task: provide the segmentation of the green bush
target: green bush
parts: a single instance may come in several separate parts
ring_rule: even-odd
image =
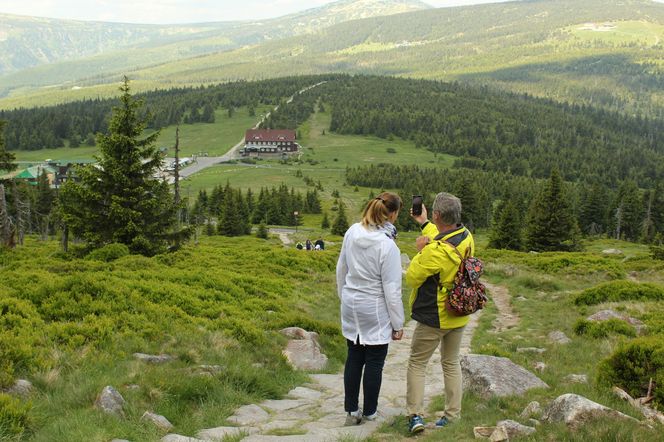
[[[664,406],[664,337],[659,335],[634,339],[620,346],[611,356],[602,362],[599,371],[599,381],[609,386],[616,385],[622,388],[634,397],[641,397],[646,395],[651,378],[653,382],[654,405]]]
[[[504,357],[508,358],[512,356],[510,352],[494,344],[483,344],[479,349],[478,354],[484,354],[499,357]]]
[[[664,246],[656,246],[654,245],[650,247],[650,252],[653,259],[660,260],[664,260]]]
[[[574,330],[577,335],[585,335],[594,338],[602,338],[617,334],[633,337],[636,336],[635,328],[626,322],[619,319],[611,319],[604,321],[589,321],[581,318],[574,326]]]
[[[631,300],[648,301],[646,300],[659,301],[664,300],[664,287],[653,284],[645,283],[638,283],[622,280],[603,283],[582,292],[576,297],[574,301],[576,305],[593,305],[608,302],[618,302]]]
[[[30,403],[24,403],[8,395],[0,393],[0,440],[7,440],[13,436],[17,436],[26,432],[32,424],[32,420],[29,414],[32,407]]]
[[[87,259],[106,262],[110,262],[130,254],[129,248],[124,244],[117,243],[113,243],[104,246],[100,248],[93,251],[87,255]]]

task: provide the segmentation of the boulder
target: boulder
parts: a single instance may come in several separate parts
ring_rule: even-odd
[[[30,395],[33,389],[33,385],[30,381],[22,379],[18,379],[12,386],[1,391],[10,395],[26,398]]]
[[[319,335],[315,332],[309,332],[299,327],[288,327],[281,330],[280,331],[281,334],[291,339],[300,340],[313,340],[318,343],[319,339]]]
[[[585,422],[603,416],[608,416],[615,419],[637,420],[622,413],[592,401],[582,396],[574,394],[564,394],[555,399],[550,405],[544,413],[543,420],[550,423],[563,422],[571,427],[577,427],[581,425]]]
[[[486,438],[488,439],[496,429],[496,427],[474,427],[473,430],[474,437],[477,439],[480,438]]]
[[[493,431],[494,432],[490,435],[489,440],[492,442],[502,442],[509,441],[509,436],[505,427],[499,426]]]
[[[174,426],[164,416],[153,413],[146,411],[140,419],[149,422],[155,425],[160,431],[167,432],[174,428]]]
[[[601,310],[586,318],[589,321],[605,321],[611,319],[618,319],[626,322],[634,327],[636,331],[639,335],[643,333],[646,327],[643,322],[635,318],[630,317],[627,315],[609,309],[607,310]]]
[[[539,417],[542,413],[542,409],[540,403],[536,401],[531,401],[525,408],[521,413],[520,416],[523,419],[535,416]]]
[[[111,386],[106,386],[98,396],[95,402],[95,407],[106,413],[120,417],[124,417],[123,406],[125,402],[124,399],[118,391]]]
[[[622,255],[623,253],[624,252],[619,249],[611,248],[607,249],[602,250],[602,254],[607,255]]]
[[[518,353],[534,353],[541,354],[547,351],[543,348],[529,347],[518,347],[517,350]]]
[[[241,407],[237,410],[234,415],[229,417],[226,421],[239,426],[248,426],[264,422],[269,419],[269,414],[259,406],[253,404]]]
[[[565,333],[561,331],[553,331],[548,334],[549,341],[550,340],[555,343],[562,344],[567,344],[571,342],[571,338],[567,337]]]
[[[174,357],[166,354],[154,355],[147,354],[141,353],[133,353],[134,358],[144,362],[155,364],[159,364],[164,363],[171,361],[175,359]]]
[[[513,420],[504,420],[497,423],[497,427],[502,427],[506,430],[507,434],[510,439],[530,435],[536,432],[535,428],[523,425]]]
[[[565,376],[563,380],[570,383],[574,383],[587,384],[588,382],[588,378],[586,374],[570,374],[566,376]]]
[[[522,395],[528,390],[536,388],[548,388],[548,385],[536,376],[522,367],[514,364],[509,358],[471,354],[462,356],[461,365],[464,389],[475,393],[485,398],[496,396]]]
[[[326,365],[328,359],[326,355],[322,353],[318,342],[314,340],[290,340],[288,343],[286,349],[282,352],[291,365],[300,370],[322,370]]]

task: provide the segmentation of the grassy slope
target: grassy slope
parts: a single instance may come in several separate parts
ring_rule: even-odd
[[[136,70],[130,74],[139,89],[168,84],[195,84],[222,81],[235,78],[262,78],[297,73],[314,73],[332,71],[380,73],[452,80],[459,79],[492,84],[496,86],[558,99],[583,101],[630,111],[630,104],[650,113],[664,104],[660,80],[654,79],[652,70],[641,63],[648,62],[662,65],[661,49],[664,36],[664,5],[645,1],[617,2],[556,0],[498,4],[417,12],[339,24],[312,36],[278,39],[258,45]],[[73,99],[67,89],[38,92],[33,96],[43,103]],[[608,22],[616,22],[616,27],[606,32],[579,30],[585,22]],[[2,107],[38,103],[30,96],[17,95],[0,101]],[[601,71],[584,69],[597,63],[596,57],[619,58],[620,62]],[[76,96],[114,92],[103,86],[75,92]],[[625,103],[607,103],[605,96],[618,98]]]

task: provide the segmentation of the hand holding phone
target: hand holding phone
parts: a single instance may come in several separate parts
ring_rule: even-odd
[[[422,211],[423,199],[421,195],[414,195],[412,198],[412,212],[411,212],[413,216],[418,216],[422,214]]]

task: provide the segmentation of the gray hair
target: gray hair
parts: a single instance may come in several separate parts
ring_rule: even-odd
[[[453,195],[445,192],[441,192],[436,195],[432,208],[433,212],[438,212],[442,223],[449,225],[455,225],[461,223],[461,216],[462,208],[460,199]]]

